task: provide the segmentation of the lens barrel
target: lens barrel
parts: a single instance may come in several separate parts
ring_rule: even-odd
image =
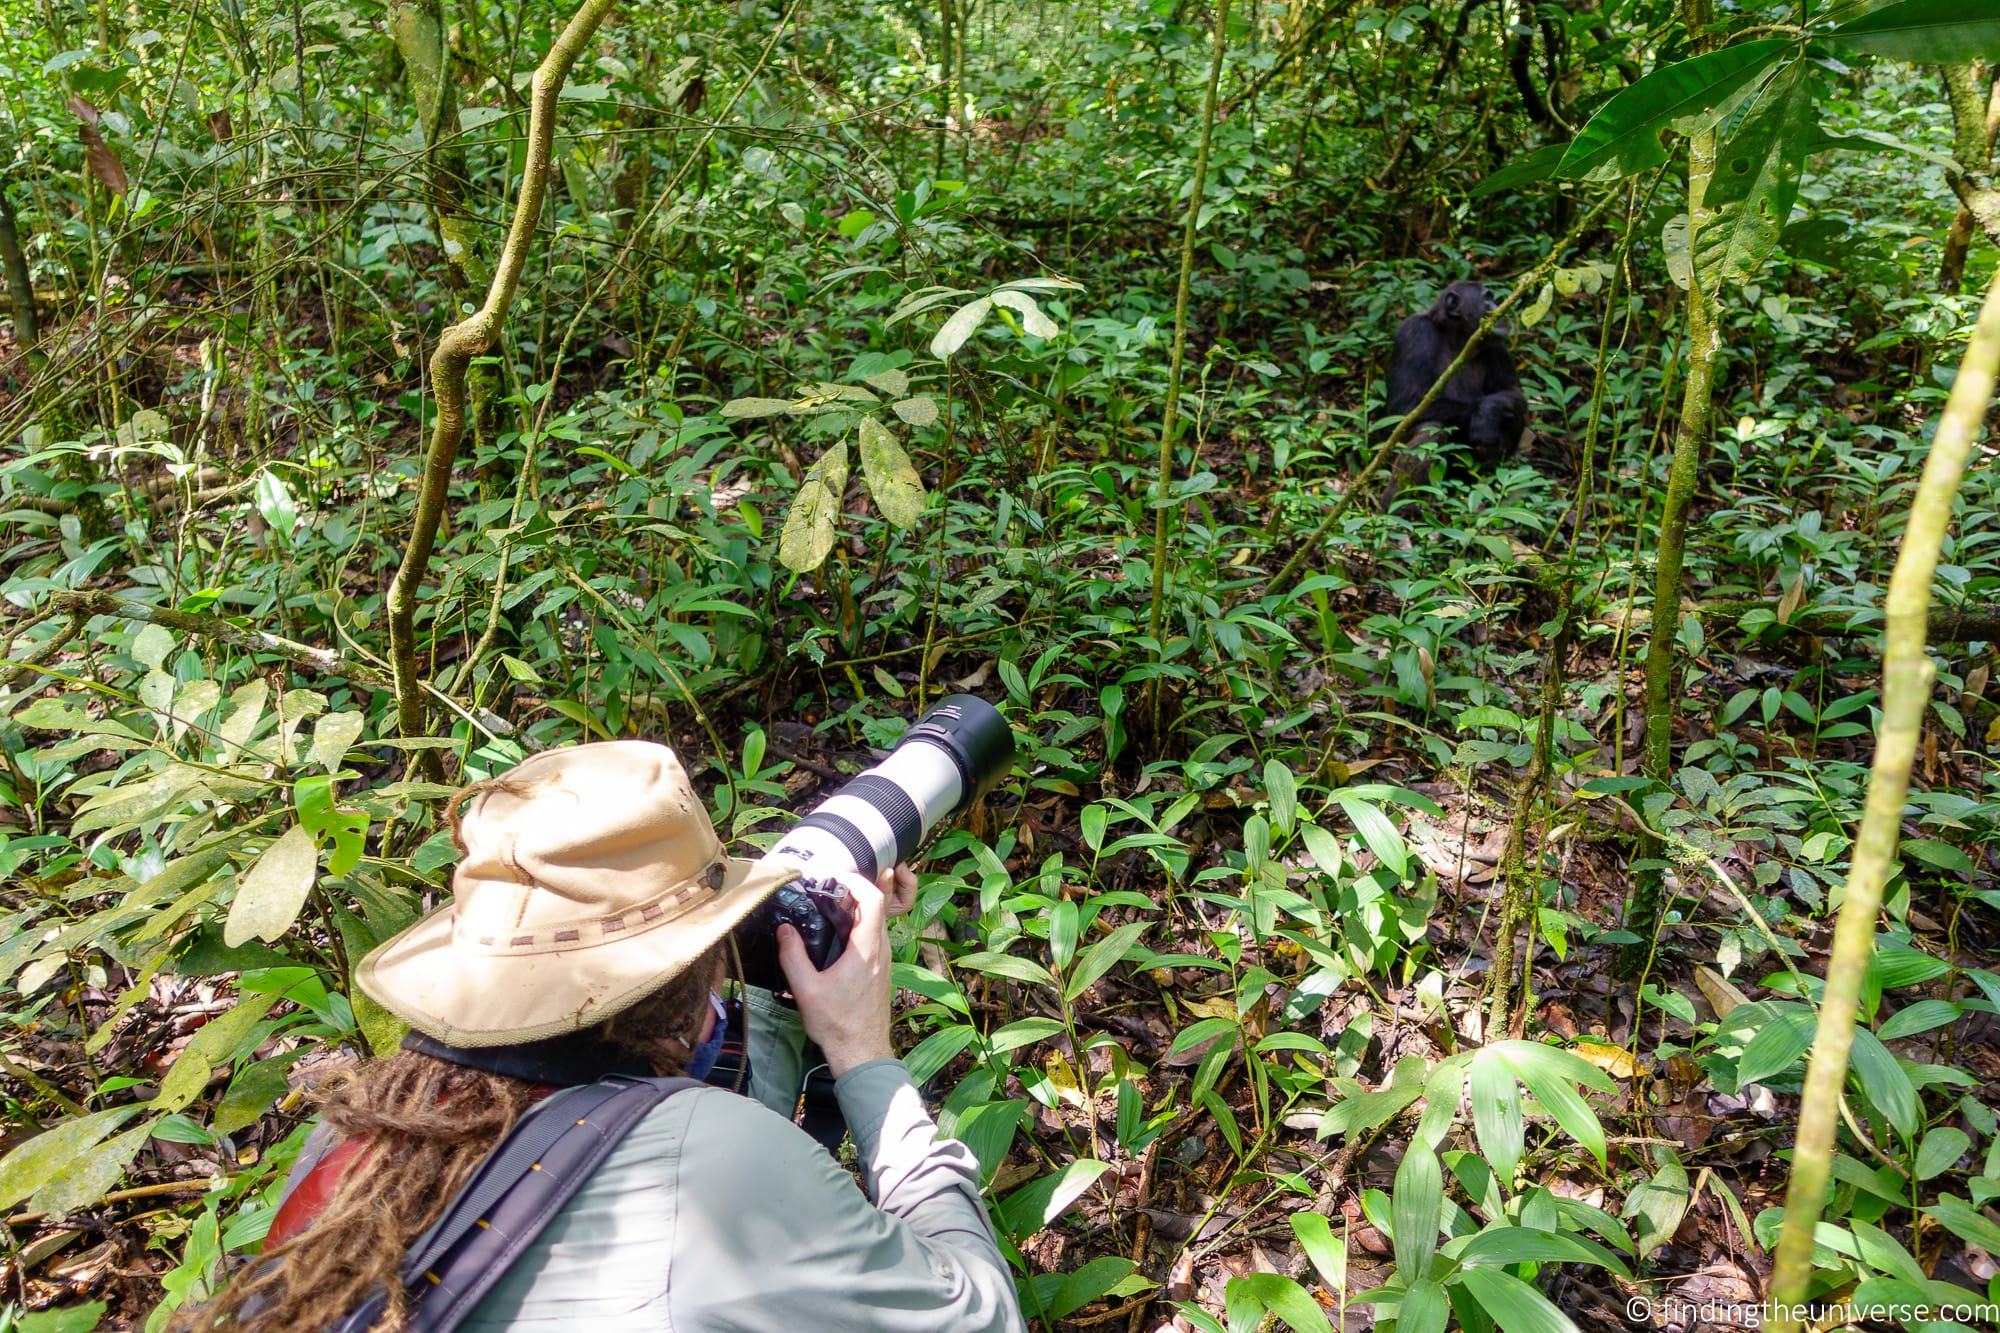
[[[974,695],[949,696],[923,715],[882,762],[856,776],[793,827],[763,859],[790,863],[811,876],[828,876],[852,870],[874,880],[883,869],[908,859],[941,820],[967,807],[1006,776],[1015,758],[1011,730],[995,708]]]

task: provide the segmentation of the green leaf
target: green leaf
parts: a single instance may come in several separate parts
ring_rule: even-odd
[[[1773,1006],[1767,1019],[1759,1026],[1743,1049],[1737,1065],[1737,1086],[1762,1080],[1790,1069],[1807,1051],[1814,1035],[1815,1021],[1813,1012],[1801,1006]]]
[[[1712,213],[1694,239],[1694,263],[1705,287],[1712,291],[1727,283],[1744,283],[1752,277],[1775,246],[1796,200],[1804,161],[1817,129],[1816,87],[1803,59],[1786,64],[1766,85],[1754,106],[1718,153],[1703,203]]]
[[[211,1129],[218,1135],[232,1134],[253,1123],[289,1090],[288,1072],[294,1061],[287,1055],[250,1063],[238,1071],[218,1103],[211,1120]]]
[[[34,1193],[29,1204],[31,1210],[59,1217],[88,1208],[116,1186],[133,1159],[151,1135],[152,1126],[150,1122],[140,1124],[96,1145],[88,1152],[80,1153],[61,1171]]]
[[[1063,999],[1072,1001],[1128,955],[1139,938],[1152,923],[1145,921],[1134,921],[1120,926],[1084,951],[1063,986]]]
[[[28,1140],[0,1159],[0,1209],[9,1209],[50,1182],[141,1108],[137,1106],[121,1106],[70,1119]]]
[[[227,1064],[253,1053],[240,1048],[250,1041],[277,997],[271,994],[245,997],[236,1006],[200,1028],[179,1054],[163,1079],[151,1109],[171,1113],[185,1108],[204,1090],[216,1067]]]
[[[1303,1212],[1290,1215],[1289,1222],[1304,1252],[1328,1289],[1336,1294],[1344,1292],[1346,1286],[1347,1260],[1345,1239],[1333,1236],[1328,1219],[1316,1213]]]
[[[1233,1312],[1246,1303],[1273,1314],[1296,1333],[1331,1333],[1331,1327],[1321,1307],[1305,1289],[1292,1279],[1276,1273],[1254,1273],[1230,1279],[1225,1290],[1225,1300]]]
[[[1545,179],[1557,169],[1568,148],[1567,144],[1557,143],[1545,145],[1503,166],[1482,179],[1469,192],[1472,197],[1485,197],[1522,185]]]
[[[791,413],[795,405],[792,400],[769,398],[747,397],[729,401],[722,406],[719,415],[726,419],[752,419]]]
[[[1021,317],[1022,328],[1029,334],[1045,339],[1058,336],[1060,331],[1057,325],[1044,314],[1035,300],[1021,291],[1003,289],[993,292],[991,299],[993,303],[1015,310]]]
[[[1886,1041],[1904,1038],[1944,1026],[1955,1021],[1962,1014],[1962,1006],[1949,1001],[1934,999],[1924,999],[1905,1006],[1880,1024],[1876,1031],[1879,1038]]]
[[[1915,1164],[1915,1176],[1918,1181],[1930,1180],[1950,1169],[1971,1147],[1971,1138],[1964,1131],[1952,1126],[1940,1126],[1926,1133],[1916,1155]]]
[[[64,1306],[19,1315],[13,1325],[14,1333],[91,1333],[98,1328],[108,1308],[108,1301],[98,1300],[79,1305]]]
[[[1298,806],[1296,780],[1290,768],[1274,758],[1266,762],[1264,770],[1265,789],[1270,805],[1270,816],[1272,824],[1281,835],[1289,835],[1296,821]]]
[[[1572,1085],[1581,1084],[1609,1093],[1616,1087],[1604,1073],[1572,1053],[1535,1042],[1512,1040],[1498,1044],[1520,1079],[1541,1106],[1576,1141],[1588,1149],[1603,1165],[1606,1160],[1606,1144],[1602,1125]]]
[[[824,451],[808,471],[788,511],[780,536],[780,561],[798,574],[812,571],[825,560],[834,543],[836,519],[841,510],[848,475],[847,444],[843,441]]]
[[[1608,1249],[1588,1239],[1568,1233],[1521,1226],[1490,1226],[1463,1241],[1456,1241],[1446,1246],[1447,1253],[1466,1266],[1490,1265],[1505,1266],[1527,1262],[1581,1263],[1599,1266],[1629,1279],[1631,1275],[1628,1266]]]
[[[365,717],[357,711],[342,711],[322,715],[314,725],[312,751],[314,760],[331,774],[339,768],[348,750],[361,734],[365,725]]]
[[[941,1070],[978,1038],[977,1029],[962,1023],[948,1026],[930,1034],[904,1057],[904,1063],[909,1070],[912,1080],[921,1085]]]
[[[1443,1289],[1438,1283],[1427,1278],[1421,1278],[1408,1283],[1398,1308],[1395,1323],[1396,1333],[1444,1333],[1448,1323],[1449,1306]]]
[[[1905,1140],[1913,1138],[1920,1120],[1921,1112],[1916,1089],[1898,1060],[1872,1031],[1858,1027],[1853,1035],[1851,1081],[1869,1102],[1884,1114]]]
[[[1459,1281],[1478,1304],[1506,1333],[1580,1333],[1575,1324],[1535,1287],[1510,1273],[1494,1268],[1474,1267],[1462,1270]]]
[[[941,360],[947,360],[962,347],[984,320],[994,304],[992,298],[982,297],[958,309],[946,322],[935,336],[930,346],[931,354]]]
[[[1504,1188],[1510,1188],[1524,1149],[1524,1127],[1521,1101],[1515,1070],[1501,1054],[1488,1047],[1475,1054],[1469,1067],[1468,1082],[1475,1128],[1481,1152]]]
[[[1054,986],[1054,978],[1044,967],[1030,960],[992,951],[987,951],[963,956],[956,961],[956,965],[985,973],[1043,986]]]
[[[1965,0],[1901,0],[1824,33],[1830,41],[1867,53],[1922,64],[1947,64],[2000,58],[2000,14]]]
[[[936,423],[939,418],[939,412],[935,400],[927,395],[919,395],[892,402],[891,409],[900,420],[913,427],[925,427]]]
[[[1934,1217],[1961,1239],[1977,1245],[1990,1253],[2000,1254],[2000,1227],[1964,1200],[1953,1196],[1945,1196],[1935,1205],[1921,1210]],[[0,1198],[5,1198],[5,1191],[0,1189]]]
[[[1058,1171],[1041,1177],[1016,1191],[1000,1202],[996,1210],[1003,1231],[1018,1244],[1061,1216],[1105,1173],[1113,1168],[1107,1163],[1091,1159],[1076,1159]]]
[[[1669,128],[1692,130],[1756,78],[1794,44],[1787,39],[1773,38],[1739,44],[1653,71],[1613,97],[1592,118],[1570,144],[1555,173],[1571,179],[1604,175],[1616,179],[1650,169],[1668,161],[1660,133]]]
[[[988,1039],[988,1046],[996,1053],[1003,1053],[1047,1039],[1064,1031],[1062,1023],[1055,1019],[1037,1016],[1021,1019],[1008,1024],[994,1032]]]
[[[859,425],[861,467],[871,492],[883,517],[899,528],[909,528],[918,520],[925,505],[926,495],[922,480],[902,446],[893,433],[872,416],[863,416]]]
[[[318,848],[312,835],[303,825],[294,825],[269,846],[239,883],[224,930],[224,943],[232,948],[254,938],[274,942],[289,929],[303,907],[315,881],[318,864]]]
[[[1399,878],[1406,877],[1408,869],[1408,852],[1402,836],[1384,813],[1376,806],[1350,794],[1336,793],[1334,798],[1351,822],[1369,850]]]
[[[1405,1152],[1395,1174],[1391,1214],[1396,1271],[1408,1281],[1422,1277],[1436,1251],[1443,1215],[1443,1187],[1441,1165],[1436,1153],[1413,1144]]]

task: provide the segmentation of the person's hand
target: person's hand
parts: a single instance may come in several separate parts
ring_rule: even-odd
[[[886,898],[886,913],[891,916],[900,916],[909,912],[914,905],[918,886],[917,877],[907,864],[899,864],[882,872],[876,881]]]
[[[779,958],[808,1036],[820,1047],[835,1078],[862,1063],[896,1055],[890,1040],[892,963],[886,927],[887,899],[882,889],[858,874],[838,876],[853,903],[854,921],[844,952],[824,972],[815,968],[795,928],[780,926],[777,936]]]

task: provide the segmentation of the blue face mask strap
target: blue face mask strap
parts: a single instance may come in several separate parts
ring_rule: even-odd
[[[713,1069],[721,1053],[727,1033],[727,1013],[718,997],[711,990],[707,998],[714,1020],[710,1034],[694,1051],[682,1072],[682,1077],[702,1079]]]

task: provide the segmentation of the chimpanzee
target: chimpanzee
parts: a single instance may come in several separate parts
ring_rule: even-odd
[[[1451,380],[1420,419],[1420,424],[1457,432],[1471,447],[1476,460],[1489,466],[1514,453],[1525,429],[1526,408],[1511,353],[1496,329],[1483,340],[1470,362]],[[1387,374],[1387,412],[1400,415],[1411,411],[1456,357],[1493,303],[1484,287],[1473,280],[1452,283],[1427,311],[1408,317],[1398,326]]]

